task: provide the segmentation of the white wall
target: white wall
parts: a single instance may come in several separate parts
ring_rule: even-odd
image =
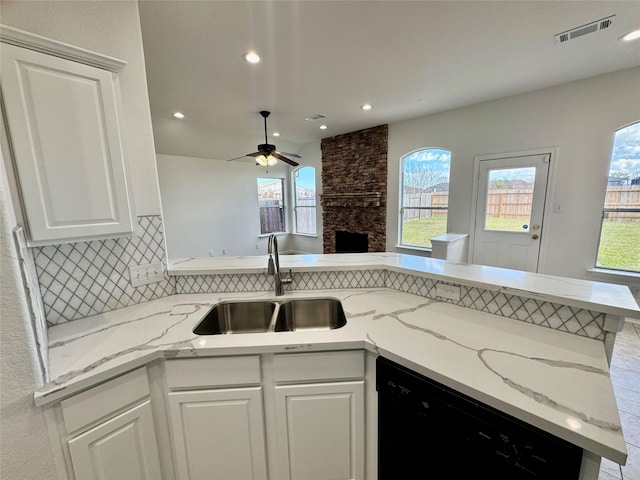
[[[558,146],[555,188],[547,193],[549,205],[559,202],[563,213],[554,213],[544,227],[550,235],[545,257],[541,261],[540,272],[578,278],[590,278],[586,270],[594,265],[614,132],[621,127],[640,119],[640,68],[634,68],[558,86],[389,125],[388,200],[387,250],[394,251],[397,240],[399,159],[405,153],[424,147],[439,147],[451,150],[452,154],[448,231],[468,234],[471,216],[474,157],[478,155],[505,153]]]
[[[17,223],[7,181],[4,161],[0,152],[0,478],[12,479],[31,478],[43,479],[56,478],[51,448],[42,411],[33,404],[33,392],[42,385],[43,374],[38,364],[35,338],[29,316],[25,291],[22,286],[19,262],[11,232]]]
[[[158,168],[164,216],[165,234],[169,258],[194,257],[207,257],[212,250],[215,256],[223,256],[223,248],[228,256],[263,255],[267,254],[267,237],[261,236],[257,194],[257,178],[286,178],[289,168],[280,161],[276,166],[268,168],[257,166],[251,161],[240,160],[232,162],[158,154]],[[280,236],[278,240],[280,252],[288,249],[287,236]],[[288,194],[290,186],[285,180],[285,188]]]
[[[129,160],[136,215],[160,215],[160,204],[153,137],[138,7],[136,1],[81,1],[3,1],[0,5],[0,20],[3,24],[124,60],[128,64],[120,74],[124,116],[122,128]]]

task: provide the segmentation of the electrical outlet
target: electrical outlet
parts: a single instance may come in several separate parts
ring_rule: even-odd
[[[161,262],[157,262],[149,264],[129,267],[131,282],[132,287],[136,287],[152,283],[156,283],[162,281],[164,277],[163,267]]]
[[[461,295],[459,286],[450,285],[441,283],[436,283],[436,295],[443,298],[450,299],[456,301],[460,300]]]

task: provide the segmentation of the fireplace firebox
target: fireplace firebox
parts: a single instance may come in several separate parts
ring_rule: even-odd
[[[336,253],[364,253],[368,252],[368,234],[357,233],[345,231],[335,231],[335,249]]]

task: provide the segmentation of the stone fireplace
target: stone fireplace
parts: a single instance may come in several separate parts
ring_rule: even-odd
[[[386,208],[388,129],[387,124],[350,133],[323,139],[321,143],[322,155],[322,178],[323,192],[321,199],[323,210],[323,253],[338,253],[358,251],[377,252],[386,250]],[[336,248],[337,236],[340,249]],[[344,240],[348,240],[345,248]]]

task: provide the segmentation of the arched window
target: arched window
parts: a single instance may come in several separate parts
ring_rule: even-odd
[[[426,148],[409,153],[401,158],[400,187],[401,197],[400,201],[399,242],[401,246],[424,248],[430,249],[432,247],[430,239],[435,236],[446,233],[447,223],[450,162],[451,158],[451,151],[433,148]]]
[[[296,169],[293,173],[294,193],[294,214],[295,234],[316,235],[316,181],[315,168],[307,166]]]
[[[606,195],[602,218],[600,238],[596,262],[596,267],[603,268],[636,272],[640,272],[640,121],[619,130],[615,133],[613,150],[611,158]]]

